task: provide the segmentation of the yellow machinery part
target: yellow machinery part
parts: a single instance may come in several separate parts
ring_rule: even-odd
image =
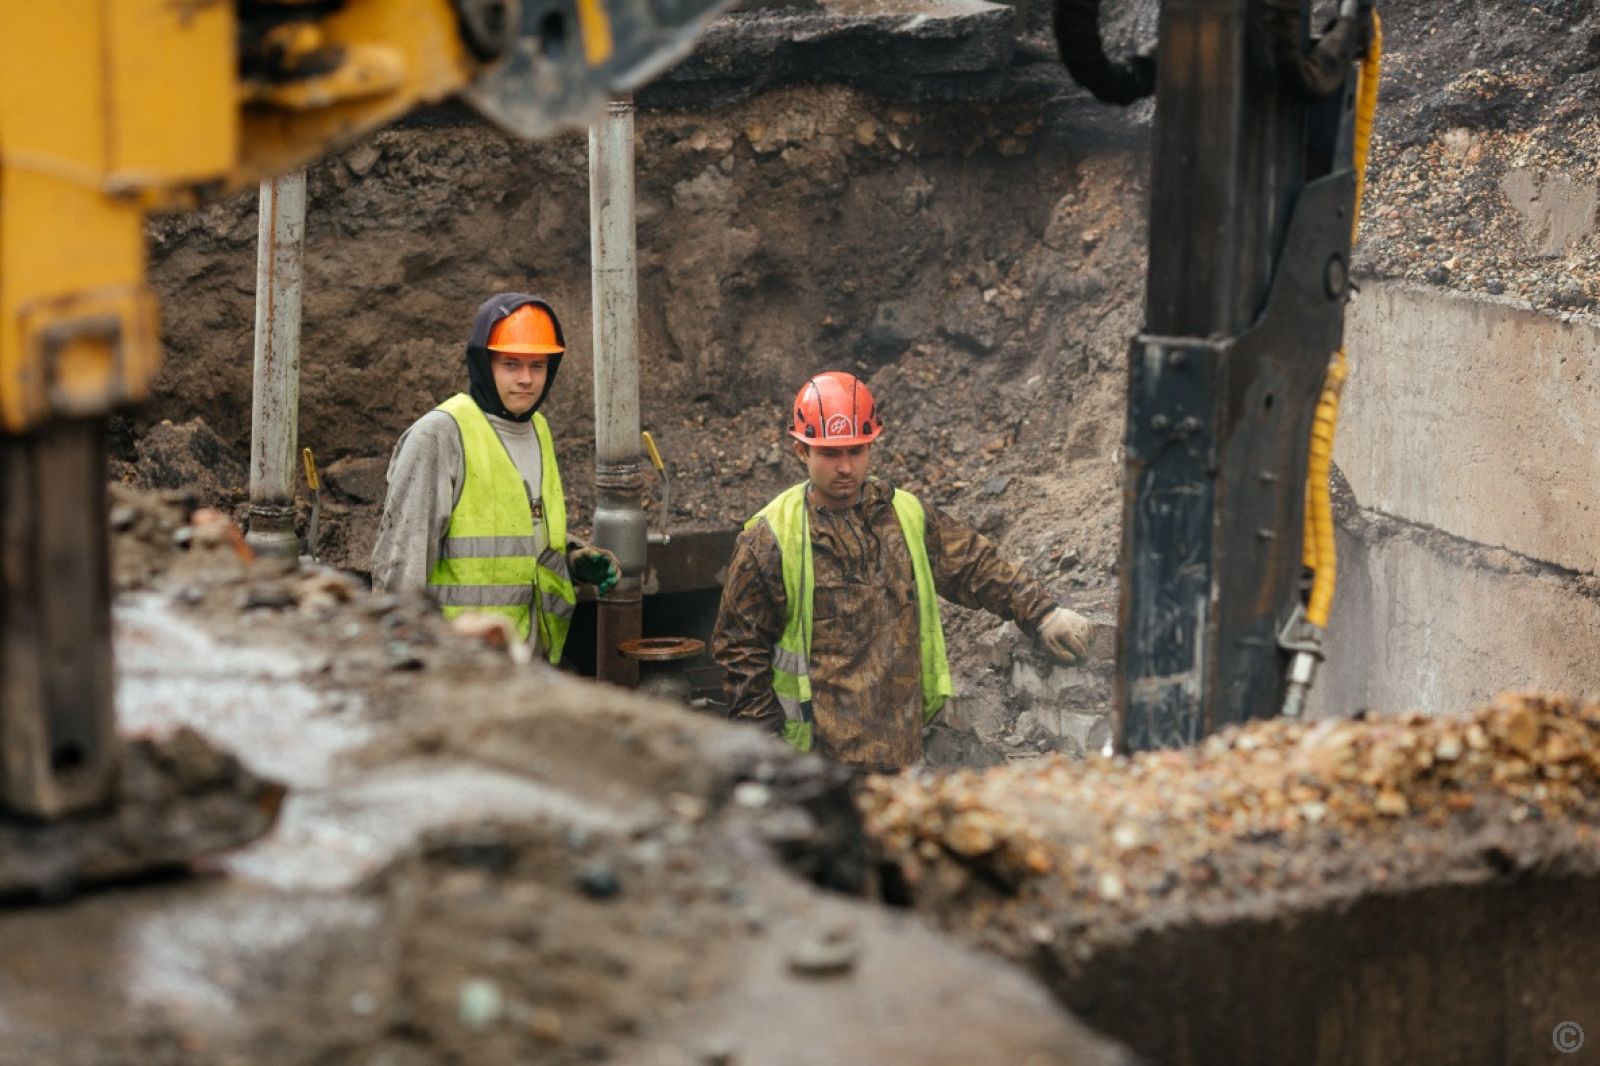
[[[1320,630],[1326,628],[1336,584],[1336,548],[1330,486],[1332,451],[1340,398],[1348,370],[1345,353],[1342,348],[1333,356],[1313,421],[1308,479],[1307,543],[1315,552],[1316,560],[1311,593],[1306,613],[1307,621]]]
[[[448,0],[355,0],[318,21],[322,46],[342,49],[347,61],[328,75],[281,88],[242,107],[243,140],[241,157],[228,185],[240,189],[302,166],[370,130],[398,118],[422,103],[440,100],[467,85],[477,69],[459,37],[456,16]]]
[[[320,481],[312,449],[305,446],[302,450],[303,464],[308,487],[311,491],[316,492],[320,491]]]
[[[168,0],[121,0],[97,5],[104,11],[105,68],[103,76],[103,102],[108,117],[104,134],[109,141],[108,189],[109,193],[192,186],[222,178],[231,170],[238,153],[239,130],[235,98],[236,28],[231,3],[175,4]]]
[[[651,433],[647,429],[640,434],[646,447],[648,455],[655,469],[659,472],[664,472],[665,465],[660,453]]]
[[[51,415],[96,415],[144,397],[160,356],[154,298],[145,285],[144,210],[150,196],[161,198],[226,176],[238,150],[233,68],[235,30],[231,3],[173,4],[164,0],[56,0],[0,5],[0,431],[22,433]]]
[[[1313,423],[1307,479],[1307,501],[1303,550],[1304,561],[1314,572],[1306,615],[1308,623],[1320,630],[1326,629],[1336,586],[1337,562],[1330,482],[1333,444],[1342,390],[1349,371],[1345,352],[1342,348],[1333,355]],[[1381,19],[1373,12],[1373,37],[1367,58],[1361,62],[1358,74],[1354,156],[1356,188],[1352,243],[1358,228],[1381,73],[1382,45]]]
[[[0,431],[20,435],[52,417],[95,417],[144,398],[160,364],[156,301],[145,283],[144,215],[148,210],[182,208],[302,165],[423,101],[439,99],[465,85],[476,69],[463,48],[449,0],[355,0],[306,29],[306,37],[344,57],[336,68],[316,77],[254,91],[238,82],[239,36],[234,4],[225,0],[57,0],[29,3],[0,3]]]
[[[1362,63],[1358,79],[1357,108],[1354,145],[1356,189],[1354,214],[1352,221],[1352,244],[1359,230],[1359,223],[1366,182],[1366,175],[1379,93],[1382,59],[1382,23],[1378,13],[1373,11],[1373,35],[1368,56]]]
[[[610,59],[614,51],[610,17],[600,0],[576,0],[576,8],[580,26],[586,61],[592,67],[598,67]]]

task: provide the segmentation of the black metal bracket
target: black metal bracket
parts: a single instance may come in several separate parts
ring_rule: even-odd
[[[1355,177],[1347,168],[1305,185],[1293,206],[1263,312],[1247,332],[1219,340],[1140,335],[1132,345],[1129,376],[1118,713],[1124,751],[1186,745],[1225,725],[1273,715],[1282,705],[1286,659],[1277,637],[1299,604],[1305,476],[1310,430],[1330,354],[1342,345]]]

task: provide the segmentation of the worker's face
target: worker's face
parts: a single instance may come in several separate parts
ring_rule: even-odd
[[[500,398],[506,409],[518,417],[532,409],[544,389],[548,373],[548,356],[527,356],[490,352],[490,364]]]
[[[849,507],[854,504],[867,477],[870,460],[870,444],[841,447],[809,446],[796,440],[795,451],[805,464],[812,487],[824,505],[835,508]]]

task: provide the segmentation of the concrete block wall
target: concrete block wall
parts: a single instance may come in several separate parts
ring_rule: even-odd
[[[1339,537],[1340,583],[1330,627],[1329,656],[1312,704],[1315,715],[1418,709],[1437,714],[1465,712],[1505,688],[1545,688],[1600,696],[1600,376],[1600,329],[1593,323],[1399,283],[1367,282],[1346,321],[1353,371],[1343,402],[1334,459],[1354,494],[1355,506],[1343,508]]]

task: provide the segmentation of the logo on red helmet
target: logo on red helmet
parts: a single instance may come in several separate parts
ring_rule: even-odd
[[[852,435],[852,427],[849,418],[842,414],[835,414],[828,419],[826,426],[826,435],[830,437],[840,437]]]

